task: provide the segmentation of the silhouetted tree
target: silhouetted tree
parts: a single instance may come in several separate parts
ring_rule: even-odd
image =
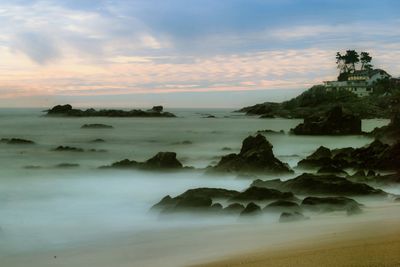
[[[361,66],[361,70],[371,70],[373,66],[372,67],[371,60],[372,62],[372,57],[370,56],[368,52],[361,52],[361,56],[360,60],[362,65]]]

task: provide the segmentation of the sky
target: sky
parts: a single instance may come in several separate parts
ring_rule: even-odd
[[[268,101],[281,101],[325,80],[335,79],[338,73],[335,62],[335,52],[350,49],[370,52],[375,66],[386,70],[395,77],[400,76],[400,0],[378,0],[220,0],[77,0],[39,1],[29,0],[0,0],[0,107],[45,107],[67,102],[80,107],[146,107],[161,104],[167,107],[238,107]]]

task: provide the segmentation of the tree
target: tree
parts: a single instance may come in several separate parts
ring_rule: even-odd
[[[344,56],[345,63],[346,65],[350,65],[351,68],[350,69],[353,73],[356,69],[355,65],[360,61],[359,56],[359,54],[354,50],[347,50],[345,55]]]
[[[361,56],[360,60],[361,64],[361,70],[371,70],[373,66],[372,67],[371,60],[372,62],[372,57],[370,56],[368,52],[361,52]]]
[[[345,63],[345,58],[344,56],[339,53],[341,52],[337,52],[336,56],[336,60],[337,68],[340,69],[340,73],[346,73],[348,72],[347,67],[347,65]]]

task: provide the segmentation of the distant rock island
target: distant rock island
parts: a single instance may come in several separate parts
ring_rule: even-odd
[[[127,110],[106,109],[96,110],[91,108],[84,110],[79,109],[75,109],[69,104],[64,105],[57,105],[50,109],[46,111],[48,116],[56,116],[79,117],[176,117],[175,115],[169,112],[163,112],[163,106],[155,106],[151,109],[146,111],[138,109],[134,109],[126,111]]]

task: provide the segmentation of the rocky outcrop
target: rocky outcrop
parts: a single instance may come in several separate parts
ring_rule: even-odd
[[[61,151],[70,152],[84,152],[84,149],[75,147],[67,146],[59,146],[57,147],[56,148],[52,150],[55,151],[59,151],[63,152]]]
[[[322,117],[309,117],[304,119],[304,122],[295,127],[291,132],[297,135],[345,135],[360,134],[362,133],[361,126],[361,119],[351,114],[345,113],[340,106],[336,106],[328,112]]]
[[[302,201],[301,205],[304,209],[308,209],[314,211],[322,212],[341,211],[346,211],[348,215],[358,214],[362,212],[360,204],[354,200],[346,197],[307,197]]]
[[[30,140],[23,139],[17,138],[2,138],[0,141],[2,143],[4,143],[14,145],[29,145],[34,144],[36,143]]]
[[[83,129],[109,129],[114,128],[113,126],[104,124],[85,124],[80,127]]]
[[[315,156],[320,148],[315,152],[313,154],[298,162],[298,167],[308,168],[313,167],[318,167],[318,168],[330,166],[338,169],[349,168],[364,169],[387,170],[391,170],[396,171],[400,169],[400,143],[396,143],[393,145],[385,144],[378,140],[376,140],[371,143],[363,147],[354,149],[355,148],[345,148],[332,150],[330,156],[328,152],[319,156]]]
[[[213,169],[214,171],[227,172],[240,172],[285,173],[290,173],[292,172],[288,165],[282,162],[274,156],[272,148],[273,147],[266,139],[263,135],[259,134],[255,136],[249,136],[243,141],[241,150],[239,154],[230,154],[222,157],[218,164]]]
[[[305,173],[297,177],[286,181],[282,181],[278,179],[266,181],[256,180],[251,184],[254,186],[272,188],[283,191],[289,191],[296,194],[307,195],[328,195],[351,196],[355,195],[366,196],[386,196],[385,192],[379,189],[375,189],[367,184],[352,182],[344,178],[333,175],[317,175]]]
[[[127,168],[144,169],[157,170],[178,169],[182,169],[183,167],[182,163],[177,160],[175,152],[159,152],[153,157],[144,162],[139,162],[132,160],[126,159],[111,164],[111,166],[105,166],[111,168]]]
[[[123,110],[108,109],[96,110],[92,108],[84,110],[74,109],[71,105],[67,104],[68,105],[59,105],[55,106],[47,111],[47,115],[52,116],[57,116],[80,117],[176,117],[175,115],[169,112],[163,112],[163,106],[154,106],[151,110],[145,111],[139,109],[135,109],[127,111]]]
[[[233,203],[224,208],[224,212],[230,214],[238,214],[242,212],[245,208],[243,204],[237,203]]]
[[[390,123],[386,126],[381,127],[379,128],[375,128],[371,133],[374,137],[380,139],[387,140],[391,142],[400,142],[400,110],[398,110],[392,115]]]
[[[253,186],[252,186],[250,187],[244,191],[237,194],[230,199],[232,201],[256,201],[275,200],[282,199],[291,200],[295,198],[292,192],[282,192],[278,190],[261,187]]]

